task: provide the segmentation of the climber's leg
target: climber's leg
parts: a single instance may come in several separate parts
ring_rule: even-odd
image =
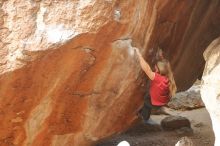
[[[150,117],[152,107],[151,103],[150,98],[147,94],[144,98],[145,102],[144,100],[144,104],[141,110],[139,111],[140,115],[144,122],[147,122]]]
[[[144,122],[147,122],[150,117],[151,112],[151,108],[144,105],[140,111],[140,115],[141,117]]]

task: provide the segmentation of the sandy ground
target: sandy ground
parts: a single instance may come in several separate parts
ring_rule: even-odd
[[[189,111],[176,111],[168,109],[168,112],[172,115],[178,115],[186,117],[191,121],[191,125],[194,132],[190,134],[191,133],[180,133],[176,131],[162,131],[156,130],[154,129],[158,129],[153,127],[154,131],[143,126],[141,122],[140,121],[139,126],[136,126],[127,132],[119,135],[117,135],[96,145],[97,146],[117,146],[118,143],[124,140],[128,141],[131,145],[132,146],[175,146],[175,145],[180,138],[184,136],[187,136],[192,139],[193,142],[195,146],[213,146],[214,142],[214,135],[212,130],[210,118],[208,113],[205,108],[200,108],[202,109],[198,109]],[[158,115],[154,115],[150,117],[154,122],[158,123],[166,116]]]

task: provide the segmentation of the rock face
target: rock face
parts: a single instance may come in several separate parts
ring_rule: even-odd
[[[136,119],[136,111],[142,103],[145,87],[144,76],[136,62],[133,51],[128,48],[129,41],[133,40],[133,45],[139,47],[148,60],[152,59],[158,46],[162,47],[171,62],[179,89],[186,89],[201,75],[204,64],[202,53],[210,42],[216,37],[220,35],[219,21],[220,7],[218,0],[208,1],[195,0],[191,1],[156,0],[131,0],[127,1],[111,0],[79,0],[47,1],[37,0],[33,1],[21,0],[1,0],[0,5],[0,57],[0,145],[33,146],[85,146],[90,145],[101,139],[124,130]]]
[[[220,61],[220,38],[218,38],[210,44],[210,45],[207,49],[204,54],[204,57],[206,61],[206,63],[203,75],[202,80],[201,92],[202,98],[209,113],[212,121],[212,124],[216,139],[215,140],[215,146],[219,146],[220,144],[220,87]]]

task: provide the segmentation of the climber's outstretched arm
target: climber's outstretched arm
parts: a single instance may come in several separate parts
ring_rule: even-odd
[[[147,62],[145,61],[140,52],[139,49],[134,47],[134,49],[135,49],[138,56],[139,61],[142,69],[151,80],[153,80],[155,75],[155,74],[152,70]]]

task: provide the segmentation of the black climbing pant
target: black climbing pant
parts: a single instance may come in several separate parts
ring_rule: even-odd
[[[144,121],[146,121],[150,118],[151,110],[154,109],[156,110],[160,108],[162,106],[153,106],[151,103],[151,98],[149,94],[146,94],[144,97],[144,104],[140,111],[140,113]]]

